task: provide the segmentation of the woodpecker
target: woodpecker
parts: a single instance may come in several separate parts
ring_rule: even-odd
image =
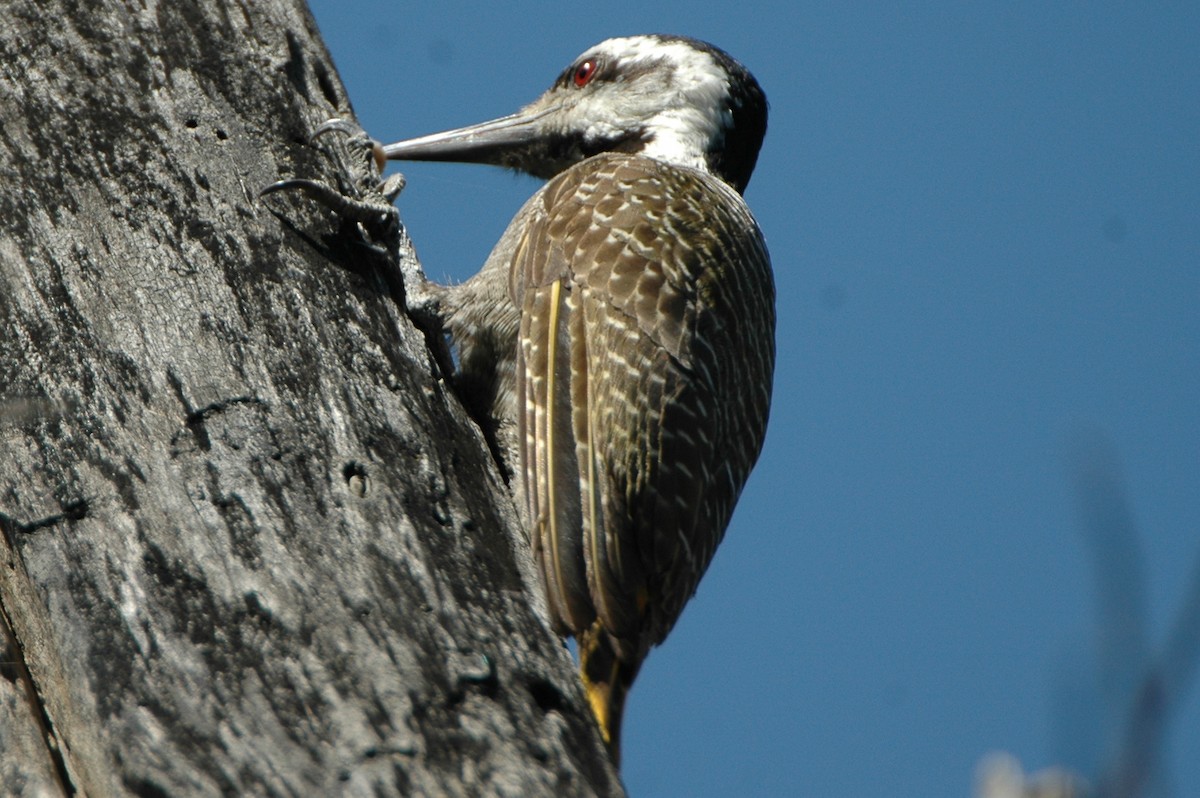
[[[768,253],[760,228],[742,198],[766,132],[767,102],[758,82],[739,62],[711,44],[680,36],[646,35],[605,40],[577,57],[541,97],[514,114],[484,123],[393,143],[381,149],[387,159],[486,163],[515,169],[549,180],[519,211],[479,273],[459,286],[429,286],[458,355],[460,379],[507,434],[554,629],[578,639],[581,674],[592,711],[616,760],[625,697],[649,649],[664,640],[695,590],[719,543],[763,443],[770,401],[774,360],[774,288]]]

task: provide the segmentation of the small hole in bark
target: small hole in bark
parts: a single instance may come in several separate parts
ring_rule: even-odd
[[[565,699],[559,688],[549,681],[543,678],[535,678],[529,681],[528,686],[531,695],[538,706],[543,712],[560,711],[565,703]]]
[[[355,461],[349,461],[343,468],[343,476],[352,494],[360,498],[365,497],[369,490],[369,480],[366,467],[362,464]]]

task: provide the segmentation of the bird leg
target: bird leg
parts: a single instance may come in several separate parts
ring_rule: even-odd
[[[402,302],[414,324],[434,337],[443,338],[438,288],[426,278],[419,261],[412,257],[403,257],[401,244],[406,237],[394,204],[404,187],[404,175],[399,173],[380,180],[384,165],[383,148],[352,121],[345,119],[330,119],[313,131],[311,142],[322,144],[322,149],[334,164],[334,185],[318,180],[295,178],[273,182],[258,193],[261,198],[282,191],[299,191],[335,213],[358,230],[360,240],[370,251],[396,265],[402,281],[400,292],[388,281],[396,296],[404,296]],[[439,365],[450,361],[439,356]]]
[[[393,275],[384,275],[391,290],[416,326],[424,332],[429,346],[439,367],[447,374],[453,373],[453,363],[445,339],[438,287],[427,279],[418,261],[411,254],[411,247],[401,247],[407,237],[393,203],[404,188],[405,178],[400,174],[380,179],[385,162],[381,145],[350,120],[336,118],[319,125],[310,140],[321,147],[333,163],[334,184],[306,178],[294,178],[277,181],[260,191],[260,198],[278,192],[299,191],[332,211],[345,222],[354,226],[361,242],[369,251],[385,260],[399,272],[399,286]]]

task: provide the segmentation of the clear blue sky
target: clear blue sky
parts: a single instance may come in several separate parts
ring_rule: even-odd
[[[1030,768],[1061,761],[1088,769],[1096,754],[1087,700],[1066,710],[1095,667],[1096,593],[1071,482],[1072,441],[1099,433],[1112,442],[1142,544],[1152,645],[1163,640],[1200,552],[1200,4],[996,2],[923,4],[646,2],[458,4],[318,0],[313,9],[362,122],[377,139],[394,140],[502,115],[535,98],[579,51],[611,35],[677,32],[712,41],[746,63],[772,102],[770,130],[747,198],[768,237],[778,286],[778,367],[768,443],[714,564],[673,635],[647,662],[626,714],[624,778],[633,795],[966,796],[977,759],[993,749],[1011,750]],[[536,182],[484,166],[404,165],[410,183],[398,203],[431,278],[460,280],[473,273]],[[1200,796],[1200,690],[1192,689],[1172,724],[1166,771],[1176,796]]]

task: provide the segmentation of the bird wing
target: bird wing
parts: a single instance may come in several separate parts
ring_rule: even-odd
[[[598,615],[607,631],[641,650],[660,641],[672,627],[714,552],[764,437],[773,365],[774,300],[769,262],[760,232],[738,194],[716,178],[637,156],[606,153],[573,167],[543,188],[542,204],[515,250],[509,290],[522,310],[517,376],[520,448],[527,506],[552,612],[560,631],[580,632]]]

